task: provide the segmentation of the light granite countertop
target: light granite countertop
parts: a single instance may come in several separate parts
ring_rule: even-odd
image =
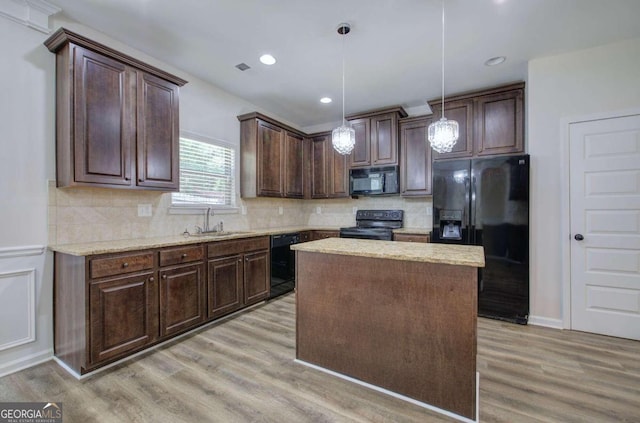
[[[346,255],[408,261],[425,262],[456,265],[476,267],[485,267],[483,247],[477,246],[423,243],[355,239],[337,238],[328,238],[321,240],[292,245],[291,249],[299,251],[331,254]]]
[[[48,248],[53,251],[78,256],[85,256],[101,254],[122,252],[156,248],[213,242],[234,239],[254,237],[288,233],[310,230],[338,230],[338,228],[280,227],[279,228],[261,229],[245,231],[230,231],[217,234],[198,236],[193,235],[187,236],[178,235],[174,236],[120,240],[71,244],[49,245]]]
[[[218,234],[199,236],[192,235],[188,236],[177,235],[164,237],[144,238],[70,244],[49,245],[48,248],[53,251],[78,256],[84,256],[131,251],[193,244],[243,238],[316,230],[339,230],[339,228],[331,227],[304,227],[281,227],[243,231],[231,231]],[[394,233],[429,234],[430,230],[417,228],[394,229]]]

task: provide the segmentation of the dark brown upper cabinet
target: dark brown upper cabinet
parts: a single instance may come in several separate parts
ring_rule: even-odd
[[[267,197],[304,198],[305,194],[304,134],[259,113],[250,113],[238,117],[240,122],[241,168],[241,194],[242,198]]]
[[[432,120],[430,116],[414,117],[401,119],[399,124],[400,130],[400,194],[404,197],[416,197],[432,195],[432,175],[431,171],[432,151],[427,140],[427,129]]]
[[[311,198],[341,198],[349,196],[348,177],[348,156],[340,154],[333,149],[331,139],[331,133],[315,134],[311,136],[310,159]]]
[[[433,160],[475,157],[508,154],[515,154],[524,152],[524,83],[516,83],[490,89],[451,96],[445,99],[445,118],[458,121],[460,128],[459,138],[451,153],[433,153]],[[441,100],[435,99],[429,102],[433,112],[433,120],[439,119],[442,115]]]
[[[406,112],[402,107],[394,107],[381,110],[372,111],[349,116],[347,118],[355,131],[356,143],[350,157],[349,163],[351,168],[368,167],[386,165],[394,165],[398,164],[398,119],[408,116]]]
[[[56,55],[56,170],[58,187],[95,186],[172,191],[179,190],[179,89],[186,81],[61,27],[44,43]]]

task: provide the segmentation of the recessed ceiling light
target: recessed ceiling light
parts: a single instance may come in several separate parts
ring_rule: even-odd
[[[332,99],[328,97],[324,97],[320,99],[320,102],[324,104],[327,104],[332,102]]]
[[[264,54],[259,58],[260,62],[266,65],[272,65],[276,63],[276,59],[271,55],[269,54]]]
[[[495,66],[503,63],[504,61],[505,63],[506,57],[504,56],[496,56],[498,57],[493,57],[484,62],[486,66]]]

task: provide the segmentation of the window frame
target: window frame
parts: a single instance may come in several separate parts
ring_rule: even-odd
[[[171,193],[170,199],[169,214],[201,214],[210,207],[217,214],[229,214],[238,213],[240,209],[238,205],[238,200],[239,178],[240,174],[239,167],[239,146],[230,142],[221,139],[203,135],[193,132],[183,130],[180,131],[179,142],[184,138],[185,139],[201,142],[233,150],[234,157],[233,164],[234,168],[233,175],[234,180],[233,183],[234,187],[231,196],[233,203],[232,205],[225,205],[201,203],[175,204],[173,200],[175,193]]]

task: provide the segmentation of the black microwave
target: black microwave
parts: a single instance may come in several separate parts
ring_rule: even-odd
[[[398,166],[386,166],[384,167],[375,167],[359,169],[351,169],[349,173],[350,177],[350,195],[354,196],[361,195],[378,195],[399,194]]]

